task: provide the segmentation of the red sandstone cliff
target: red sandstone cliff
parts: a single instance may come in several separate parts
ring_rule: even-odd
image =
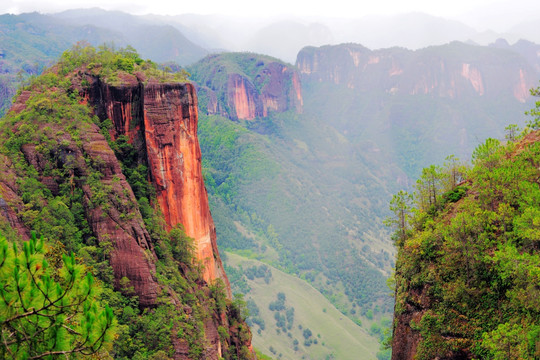
[[[280,113],[289,110],[293,110],[298,113],[302,113],[303,101],[301,92],[299,76],[297,72],[289,68],[285,65],[275,62],[271,62],[265,66],[263,70],[252,79],[246,76],[234,73],[228,75],[227,90],[227,101],[228,105],[231,109],[230,117],[245,120],[252,120],[258,117],[266,117],[272,112]]]
[[[113,138],[123,135],[127,136],[139,153],[142,162],[148,164],[151,180],[156,189],[158,203],[169,229],[178,224],[183,224],[187,235],[195,239],[197,250],[197,257],[204,265],[203,279],[209,284],[215,279],[221,279],[225,282],[228,295],[232,293],[218,252],[215,228],[210,212],[206,190],[203,181],[200,149],[197,136],[197,97],[193,85],[180,83],[168,84],[150,83],[145,85],[134,76],[124,80],[123,85],[117,87],[102,83],[98,78],[91,78],[92,84],[85,96],[94,107],[98,116],[103,119],[110,118],[114,126],[110,133]]]
[[[96,124],[80,127],[80,142],[75,142],[70,135],[65,133],[63,124],[53,123],[42,123],[39,130],[56,139],[58,147],[55,151],[55,163],[41,151],[37,149],[39,145],[34,143],[23,144],[21,148],[25,161],[35,169],[39,175],[39,181],[47,187],[53,195],[58,195],[61,181],[58,175],[50,176],[50,168],[69,166],[73,187],[82,189],[82,204],[87,222],[98,243],[104,247],[110,244],[111,248],[109,260],[114,272],[115,287],[119,288],[121,278],[127,278],[139,298],[140,305],[144,307],[155,305],[159,287],[155,275],[154,252],[152,243],[141,216],[136,206],[136,199],[123,173],[116,157]],[[24,237],[28,237],[29,229],[24,226],[21,217],[24,209],[14,170],[8,159],[2,164],[4,177],[0,183],[0,208],[11,227]],[[98,170],[101,175],[99,182],[92,186],[85,180],[92,170]],[[26,96],[20,96],[11,111],[19,112],[25,109]],[[107,205],[96,199],[96,192],[103,192],[105,196],[116,194]],[[18,131],[16,126],[13,131]]]
[[[134,76],[123,76],[122,85],[114,86],[103,83],[98,77],[86,76],[91,85],[83,94],[86,101],[93,106],[98,117],[113,120],[112,139],[125,134],[137,149],[141,161],[149,166],[151,181],[155,187],[159,206],[169,229],[178,224],[183,224],[187,235],[195,239],[198,259],[204,264],[203,279],[210,284],[215,278],[223,279],[230,297],[230,287],[217,249],[216,234],[203,181],[200,149],[197,136],[197,98],[192,84],[162,84],[154,83],[144,86],[142,81]],[[123,174],[119,163],[97,126],[93,125],[82,137],[82,146],[76,146],[69,138],[61,139],[70,144],[64,146],[61,151],[73,158],[74,173],[84,174],[88,172],[83,156],[83,151],[103,173],[102,184],[111,188],[120,198],[116,205],[105,210],[91,203],[92,191],[87,185],[80,184],[85,194],[84,203],[89,225],[100,243],[111,241],[113,248],[110,258],[116,281],[125,277],[129,279],[142,306],[152,306],[156,300],[158,286],[154,275],[155,269],[154,263],[147,251],[153,254],[153,247],[140,214],[125,204],[136,204],[136,200]],[[0,211],[11,227],[15,229],[25,238],[30,231],[24,227],[18,215],[22,212],[23,205],[17,195],[18,190],[14,175],[7,158],[3,163],[3,176],[0,182]],[[36,150],[36,145],[29,144],[22,147],[26,159],[40,174],[50,165]],[[24,110],[29,93],[20,96],[11,110],[17,112]],[[41,181],[48,186],[53,194],[58,191],[55,179],[43,175]],[[133,212],[129,219],[121,215]]]
[[[74,253],[90,265],[90,269],[101,281],[109,282],[124,295],[123,300],[135,296],[134,302],[146,310],[138,316],[151,318],[164,310],[169,314],[176,330],[167,333],[164,342],[171,342],[167,355],[179,360],[235,358],[252,359],[251,334],[236,303],[225,299],[231,296],[230,287],[218,253],[215,230],[203,181],[200,150],[197,135],[197,97],[193,85],[182,83],[160,83],[141,74],[115,73],[116,84],[104,82],[99,73],[81,67],[63,77],[62,88],[45,85],[38,81],[20,95],[3,124],[0,142],[3,152],[0,156],[0,232],[10,238],[28,238],[32,229],[45,236],[48,243]],[[183,247],[165,234],[162,225],[169,229],[183,224],[186,234],[195,240],[197,258],[203,265],[202,272],[171,251]],[[155,190],[154,212],[145,205],[140,205],[135,194],[140,183],[145,189],[144,197],[154,197],[146,182],[128,182],[125,175],[132,176],[132,169],[145,169],[147,165],[148,179]],[[226,294],[213,285],[215,279],[223,279]],[[62,77],[51,69],[52,77]],[[127,159],[118,159],[126,153]]]
[[[426,309],[429,305],[423,290],[411,291],[411,298],[415,300],[407,301],[404,312],[396,316],[394,322],[396,326],[393,331],[392,346],[392,360],[413,360],[416,353],[416,350],[421,339],[420,331],[413,329],[412,323],[419,323]]]
[[[272,113],[280,113],[291,110],[301,114],[303,110],[303,101],[299,74],[294,68],[277,60],[260,55],[245,53],[237,54],[223,54],[209,56],[190,68],[194,81],[200,89],[200,96],[204,99],[201,109],[209,114],[218,114],[236,120],[252,120],[269,116]],[[208,66],[213,70],[208,72]]]
[[[230,296],[230,287],[218,252],[215,227],[210,212],[207,193],[203,181],[201,159],[201,153],[197,136],[197,99],[193,84],[182,84],[160,85],[154,84],[145,87],[143,107],[144,113],[144,131],[147,148],[148,162],[151,171],[152,181],[156,187],[159,204],[169,227],[183,223],[187,235],[195,239],[197,247],[197,258],[203,262],[204,268],[203,279],[209,283],[217,277],[225,281]]]
[[[513,97],[520,102],[524,102],[530,97],[528,90],[536,84],[537,72],[525,59],[517,54],[493,48],[481,48],[458,43],[452,43],[447,45],[417,50],[415,51],[399,48],[371,50],[357,44],[347,44],[315,48],[309,47],[302,50],[298,55],[296,64],[304,81],[319,82],[330,82],[360,91],[369,91],[379,89],[389,94],[416,95],[428,95],[444,98]]]

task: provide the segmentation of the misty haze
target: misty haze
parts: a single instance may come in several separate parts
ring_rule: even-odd
[[[528,1],[431,4],[383,2],[349,9],[339,1],[332,7],[302,4],[267,3],[265,13],[250,3],[185,4],[184,11],[173,4],[94,2],[83,9],[63,1],[48,3],[7,0],[0,8],[0,223],[1,334],[0,357],[17,359],[72,356],[123,359],[394,359],[537,359],[540,353],[540,242],[540,101],[540,4]]]

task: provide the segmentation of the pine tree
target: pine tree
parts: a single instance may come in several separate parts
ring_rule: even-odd
[[[107,306],[103,309],[97,300],[100,288],[94,281],[92,275],[86,272],[85,267],[77,263],[74,255],[62,255],[61,267],[56,268],[47,261],[47,257],[58,256],[47,252],[42,238],[38,240],[34,233],[30,241],[24,242],[21,251],[15,242],[11,242],[0,235],[0,358],[23,359],[57,358],[76,353],[83,355],[90,355],[107,350],[114,334],[115,322],[113,311]]]
[[[403,242],[406,237],[406,233],[408,225],[409,217],[411,210],[411,203],[413,198],[412,194],[407,193],[406,191],[400,190],[397,194],[393,195],[393,197],[390,203],[390,210],[394,213],[394,217],[392,217],[385,219],[385,225],[397,228],[396,229],[396,241]]]

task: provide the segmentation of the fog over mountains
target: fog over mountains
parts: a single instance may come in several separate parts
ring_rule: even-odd
[[[412,49],[417,49],[433,45],[439,45],[454,41],[461,41],[481,45],[487,45],[502,37],[513,44],[521,38],[540,43],[540,17],[513,23],[509,26],[485,27],[471,27],[464,22],[417,12],[390,16],[380,16],[372,15],[356,19],[301,17],[295,16],[285,17],[251,18],[214,15],[183,15],[167,17],[161,16],[144,16],[145,19],[170,24],[178,29],[191,40],[210,50],[249,51],[267,54],[294,63],[298,51],[306,45],[315,46],[349,43],[359,43],[371,49],[387,48],[396,46]]]
[[[343,17],[272,16],[280,0],[267,5],[268,15],[260,16],[232,15],[215,14],[149,15],[136,0],[132,9],[143,15],[97,8],[68,10],[49,7],[46,14],[36,12],[0,15],[0,115],[9,108],[17,87],[55,62],[67,48],[80,41],[116,50],[131,45],[142,59],[151,59],[159,74],[187,70],[197,91],[198,121],[204,176],[220,247],[234,291],[246,295],[255,346],[266,354],[283,354],[283,359],[312,358],[358,359],[357,352],[367,359],[389,359],[389,350],[377,351],[391,322],[393,305],[385,280],[395,267],[395,247],[385,223],[391,194],[403,188],[414,191],[414,183],[424,167],[446,161],[465,161],[485,138],[504,139],[504,127],[511,122],[522,128],[526,121],[524,113],[534,105],[528,90],[537,86],[540,75],[540,5],[525,1],[501,2],[469,14],[447,13],[444,17],[417,12],[395,15],[368,15]],[[321,298],[316,305],[307,306],[299,284],[306,285]],[[11,5],[25,11],[24,0],[6,0],[0,13]],[[341,342],[349,336],[360,342]],[[304,312],[308,307],[321,317]],[[131,55],[133,49],[121,50]]]
[[[147,49],[155,54],[162,44],[164,38],[175,39],[169,46],[173,49],[186,49],[186,41],[193,42],[188,55],[179,56],[174,60],[185,66],[199,59],[209,52],[224,51],[250,51],[270,55],[291,63],[295,62],[297,53],[305,46],[333,45],[343,43],[359,43],[371,49],[377,49],[397,46],[413,49],[459,41],[486,46],[500,38],[505,38],[511,45],[522,38],[540,44],[540,15],[539,6],[521,1],[510,7],[499,4],[481,9],[475,13],[441,17],[419,12],[390,15],[370,15],[354,18],[310,17],[294,15],[254,17],[223,15],[208,15],[186,14],[172,16],[156,15],[137,16],[118,11],[107,11],[99,9],[70,10],[50,15],[55,18],[77,26],[87,25],[113,30],[119,36],[113,40],[120,43],[127,42],[134,46],[144,55]],[[170,53],[162,59],[172,57]],[[158,56],[155,61],[163,61]]]

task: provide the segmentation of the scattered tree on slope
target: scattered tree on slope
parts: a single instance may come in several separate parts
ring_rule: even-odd
[[[399,322],[409,305],[417,309],[420,316],[418,321],[411,320],[408,326],[420,335],[416,359],[451,358],[460,354],[470,358],[515,359],[537,359],[540,355],[540,198],[540,131],[528,133],[521,142],[509,142],[504,146],[496,139],[489,139],[475,150],[473,157],[474,167],[468,171],[466,182],[437,193],[433,189],[437,187],[432,167],[425,171],[420,181],[423,185],[415,195],[417,206],[405,236],[399,227],[396,236],[399,251],[396,269],[396,321]]]

